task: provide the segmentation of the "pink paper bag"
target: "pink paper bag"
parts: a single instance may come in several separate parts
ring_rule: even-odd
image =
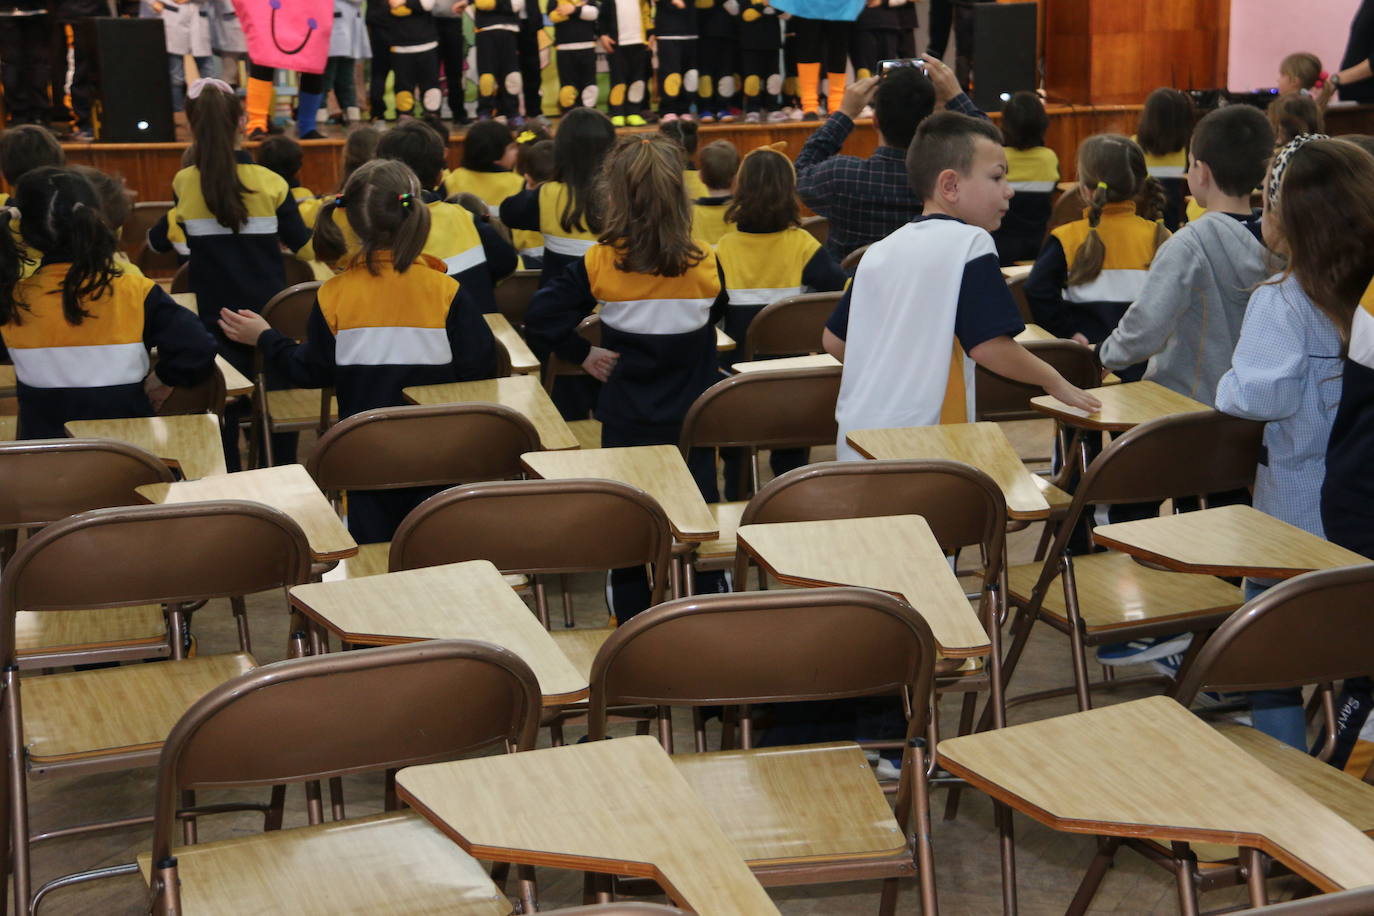
[[[244,32],[248,54],[254,64],[309,73],[322,73],[327,64],[333,18],[333,0],[232,0]]]

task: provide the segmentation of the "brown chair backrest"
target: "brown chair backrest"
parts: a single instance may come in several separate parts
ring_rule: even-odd
[[[922,460],[840,461],[811,464],[780,475],[755,494],[742,513],[740,525],[751,524],[876,517],[912,514],[923,516],[946,554],[975,544],[986,547],[994,563],[1003,551],[1006,512],[1004,496],[994,482],[981,470],[960,462],[926,459]]]
[[[216,366],[206,379],[196,385],[175,387],[157,411],[157,415],[164,416],[211,413],[222,416],[226,400],[225,380],[220,369]]]
[[[172,279],[169,292],[173,294],[191,293],[189,281],[190,262],[188,261],[178,267]]]
[[[180,266],[176,252],[158,252],[145,243],[130,257],[133,264],[147,277],[160,280],[170,278],[175,279]],[[182,288],[174,288],[172,292],[188,292],[185,279],[183,279]]]
[[[823,245],[828,241],[829,230],[830,226],[828,218],[817,215],[802,218],[801,228],[810,233],[817,241]]]
[[[671,907],[641,902],[618,902],[609,904],[575,907],[545,912],[545,916],[651,916],[656,913],[660,916],[689,916],[688,912]]]
[[[142,250],[146,242],[148,232],[163,216],[169,213],[174,206],[174,201],[166,201],[135,202],[123,225],[120,235],[120,246],[131,260]]]
[[[1046,416],[1029,405],[1030,399],[1045,394],[1042,388],[1003,377],[979,365],[976,369],[975,395],[976,401],[976,416],[978,420],[1000,422],[1030,419],[1042,419]],[[1101,385],[1101,371],[1090,348],[1071,340],[1030,341],[1025,348],[1053,367],[1070,383],[1081,388],[1093,388]]]
[[[332,427],[319,440],[305,467],[323,491],[375,490],[425,486],[442,486],[471,481],[504,479],[522,475],[521,454],[541,449],[537,432],[527,418],[508,407],[486,402],[382,408],[357,413]]]
[[[1271,904],[1263,907],[1234,911],[1234,916],[1299,916],[1367,916],[1374,911],[1374,885],[1341,892],[1314,896],[1291,901]]]
[[[300,341],[305,339],[310,315],[315,303],[318,288],[322,285],[319,281],[309,280],[289,286],[273,296],[262,309],[262,316],[273,329],[294,340]]]
[[[929,716],[936,648],[928,624],[904,602],[881,592],[853,587],[702,595],[670,601],[647,610],[613,631],[596,655],[592,666],[588,722],[589,739],[604,738],[608,708],[625,705],[705,706],[780,702],[907,694],[912,706],[911,735],[922,735]]]
[[[316,274],[309,264],[292,254],[284,252],[282,256],[286,288],[301,284],[316,281]]]
[[[823,329],[843,294],[839,292],[821,292],[785,297],[765,306],[750,323],[745,341],[740,342],[739,360],[745,361],[764,356],[784,356],[820,352]]]
[[[870,245],[866,244],[852,251],[841,260],[841,268],[847,273],[852,275],[857,269]]]
[[[1201,689],[1249,692],[1335,681],[1369,674],[1374,665],[1374,630],[1369,617],[1370,598],[1374,593],[1374,563],[1307,573],[1281,583],[1237,609],[1210,637],[1171,694],[1187,707]]]
[[[507,650],[481,641],[433,640],[413,644],[286,660],[256,668],[215,688],[189,708],[165,740],[159,763],[153,856],[158,863],[170,857],[181,790],[276,785],[447,760],[486,749],[525,750],[534,745],[542,706],[537,679],[525,662]]]
[[[1250,487],[1253,482],[1262,447],[1263,423],[1208,410],[1163,417],[1137,426],[1119,435],[1092,462],[1073,493],[1074,497],[1047,557],[1046,575],[1050,573],[1087,506],[1156,501],[1186,496],[1198,497]]]
[[[517,330],[523,327],[529,304],[534,295],[538,291],[541,275],[540,270],[517,270],[495,287],[494,295],[497,308]]]
[[[1061,193],[1053,205],[1046,230],[1046,236],[1057,227],[1083,218],[1083,212],[1087,205],[1084,201],[1079,191],[1079,187],[1076,185]]]
[[[488,560],[504,573],[545,574],[596,571],[647,565],[654,567],[652,605],[661,602],[668,576],[672,536],[667,517],[657,502],[645,492],[622,482],[598,479],[496,481],[458,486],[431,497],[409,513],[398,528],[391,543],[389,569],[395,571],[480,559]],[[588,536],[589,525],[596,528],[596,536]]]
[[[52,611],[109,608],[147,604],[175,604],[242,595],[309,582],[311,559],[309,544],[297,523],[280,511],[259,503],[227,500],[103,509],[85,512],[50,525],[19,547],[0,580],[0,655],[8,662],[14,659],[14,624],[17,611]]]
[[[682,426],[680,446],[685,456],[692,446],[718,448],[741,446],[768,448],[806,447],[832,444],[836,439],[835,407],[840,385],[841,366],[813,369],[746,372],[721,380],[702,393],[690,407]]]
[[[25,440],[0,443],[0,531],[45,525],[88,510],[142,504],[143,500],[134,490],[139,486],[173,481],[173,475],[165,463],[147,451],[127,443],[105,439],[60,439],[52,440]]]

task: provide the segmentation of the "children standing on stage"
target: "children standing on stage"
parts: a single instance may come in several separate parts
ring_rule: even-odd
[[[1060,177],[1058,155],[1043,144],[1049,121],[1042,101],[1035,92],[1023,91],[1015,93],[1005,104],[1001,126],[1008,165],[1008,179],[1016,193],[998,231],[993,234],[1002,266],[1007,266],[1023,260],[1034,260],[1040,251],[1051,214],[1053,195]]]
[[[772,121],[785,119],[779,108],[779,96],[783,87],[783,79],[779,64],[779,55],[782,45],[782,29],[774,8],[764,0],[743,0],[739,28],[740,71],[743,79],[745,123],[758,123],[766,119]]]
[[[657,50],[658,69],[656,73],[659,97],[660,122],[669,122],[682,118],[691,121],[690,107],[698,88],[697,27],[695,8],[686,0],[655,0],[654,13],[654,34]]]
[[[732,143],[721,140],[707,145],[700,154],[701,166],[699,174],[707,194],[693,199],[693,236],[714,247],[732,227],[727,223],[726,213],[732,203],[732,189],[740,161],[739,153]]]
[[[695,162],[698,143],[698,125],[690,119],[661,121],[658,132],[677,144],[682,154],[684,173],[684,183],[690,200],[705,196],[708,191],[700,179]]]
[[[442,102],[439,80],[438,34],[431,10],[436,0],[385,0],[390,8],[390,17],[384,30],[390,45],[390,65],[394,75],[396,116],[414,114],[417,107],[427,116],[437,116]]]
[[[499,117],[512,119],[520,115],[520,98],[523,88],[518,49],[518,35],[521,17],[527,0],[473,0],[478,74],[478,95],[477,112],[479,117]]]
[[[598,95],[596,75],[597,20],[600,14],[600,0],[558,0],[548,13],[549,19],[554,25],[555,60],[559,83],[558,103],[561,111],[565,112],[578,107],[595,108]]]
[[[699,69],[697,101],[699,118],[703,123],[735,121],[738,106],[736,74],[738,62],[739,0],[694,0],[698,18],[698,51]]]
[[[598,21],[599,41],[608,58],[610,92],[609,109],[613,126],[642,126],[647,122],[639,113],[646,99],[647,84],[643,76],[648,67],[649,55],[646,24],[649,20],[649,9],[645,0],[606,0]]]

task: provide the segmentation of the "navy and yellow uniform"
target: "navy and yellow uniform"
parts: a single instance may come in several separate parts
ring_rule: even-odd
[[[731,107],[737,107],[738,34],[740,6],[738,0],[695,0],[698,17],[698,32],[701,39],[698,44],[699,67],[698,92],[698,108],[703,117],[714,114],[718,117],[729,116]]]
[[[15,301],[21,305],[20,319],[0,327],[0,357],[8,356],[15,366],[19,407],[19,430],[22,438],[65,438],[64,425],[67,421],[149,416],[154,412],[143,387],[150,365],[149,348],[158,347],[157,377],[169,387],[199,384],[214,371],[215,341],[192,314],[177,304],[153,280],[127,273],[116,276],[108,290],[81,303],[92,316],[73,326],[63,315],[61,287],[70,264],[46,261],[35,274],[16,285]]]
[[[600,14],[600,0],[550,0],[552,7],[547,16],[554,26],[555,61],[559,83],[558,103],[563,112],[577,107],[595,107],[598,95],[596,75],[597,20]],[[562,11],[564,6],[571,7],[571,11]]]
[[[256,341],[266,360],[296,387],[334,387],[341,419],[368,409],[405,405],[402,390],[406,387],[490,378],[496,367],[494,339],[476,304],[437,261],[423,257],[403,272],[396,272],[387,253],[377,253],[378,274],[374,276],[360,258],[320,287],[303,344],[270,329]],[[388,540],[402,517],[428,494],[430,490],[406,490],[350,494],[349,529],[361,543]]]
[[[525,189],[524,177],[511,171],[494,166],[488,169],[472,169],[461,167],[448,172],[443,181],[443,189],[446,196],[451,198],[461,193],[472,193],[494,210],[498,210],[503,201]]]
[[[523,88],[518,49],[518,37],[521,16],[524,11],[526,0],[475,0],[473,5],[478,73],[478,114],[512,117],[519,116],[519,101]]]
[[[297,182],[291,182],[290,187],[290,193],[296,201],[299,214],[304,225],[309,229],[313,229],[314,223],[323,203],[322,199],[309,189],[302,186]]]
[[[1097,231],[1105,251],[1101,273],[1089,282],[1070,287],[1066,282],[1077,252],[1091,229],[1086,218],[1054,228],[1024,285],[1025,294],[1035,322],[1060,338],[1069,338],[1081,332],[1093,345],[1102,342],[1114,329],[1129,306],[1139,295],[1158,247],[1170,236],[1164,226],[1137,216],[1134,201],[1107,204],[1102,211]],[[1127,381],[1139,379],[1145,370],[1144,362],[1117,373]]]
[[[1000,228],[992,234],[998,250],[1001,266],[1007,266],[1019,261],[1034,260],[1042,247],[1051,213],[1053,197],[1060,176],[1058,156],[1051,148],[1041,146],[1024,149],[1003,147],[1008,163],[1007,179],[1015,192]]]
[[[221,308],[261,310],[272,297],[286,287],[281,245],[298,251],[310,241],[310,234],[300,215],[298,205],[285,180],[239,153],[238,178],[247,190],[244,198],[248,215],[246,223],[236,231],[222,224],[209,208],[202,192],[199,168],[193,166],[180,170],[173,179],[174,212],[179,232],[184,233],[186,253],[190,256],[189,283],[191,292],[195,293],[201,320],[219,342],[221,353],[242,373],[252,372],[251,349],[228,341],[219,329],[218,320]],[[149,231],[148,242],[156,251],[174,250],[167,215]]]
[[[703,196],[693,200],[693,221],[692,230],[694,238],[715,247],[726,233],[734,228],[725,221],[725,214],[732,199],[732,196],[716,197]]]
[[[602,423],[603,447],[677,444],[685,413],[699,394],[720,378],[716,358],[714,325],[723,317],[727,301],[717,259],[708,251],[702,261],[677,278],[635,273],[617,268],[617,250],[599,242],[534,296],[526,317],[526,330],[532,343],[578,365],[587,357],[590,345],[576,333],[577,324],[601,302],[602,346],[619,354],[617,364],[600,391],[595,414]],[[622,622],[648,607],[649,591],[644,566],[611,572],[612,610]],[[713,450],[693,448],[686,462],[705,500],[718,501]],[[719,590],[720,582],[697,577],[697,592]]]
[[[1165,193],[1164,224],[1171,232],[1176,230],[1187,221],[1187,199],[1189,192],[1187,181],[1188,158],[1186,148],[1163,155],[1144,154],[1148,174],[1159,181]]]
[[[743,79],[744,108],[746,112],[760,112],[776,110],[783,82],[779,66],[779,54],[782,44],[782,28],[774,8],[764,0],[744,0],[741,8],[738,40],[740,55],[740,69]]]
[[[608,57],[609,81],[609,112],[612,118],[627,118],[640,112],[646,98],[647,86],[644,76],[649,59],[647,43],[648,29],[652,24],[652,11],[647,0],[606,0],[597,23],[598,36],[609,37],[616,42]]]
[[[503,224],[513,230],[536,231],[542,233],[544,247],[541,280],[541,287],[547,285],[568,266],[581,260],[582,256],[596,243],[597,235],[583,228],[565,229],[561,222],[561,215],[568,198],[568,187],[561,182],[548,181],[533,189],[525,190],[505,200],[500,207],[500,218]]]
[[[696,9],[691,1],[683,0],[683,7],[676,6],[672,0],[655,0],[654,15],[654,35],[657,43],[659,104],[659,114],[685,114],[689,112],[692,99],[698,88],[698,38]]]

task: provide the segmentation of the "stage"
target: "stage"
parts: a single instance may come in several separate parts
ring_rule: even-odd
[[[68,163],[90,165],[109,173],[122,175],[141,201],[169,200],[172,177],[180,169],[187,142],[143,144],[112,144],[92,143],[64,144]],[[1064,180],[1074,178],[1074,153],[1081,141],[1092,134],[1106,132],[1134,134],[1141,109],[1139,105],[1109,106],[1051,106],[1047,144],[1058,153]],[[788,155],[795,158],[818,122],[785,122],[781,123],[702,125],[699,132],[700,146],[722,138],[735,144],[742,152],[779,141],[785,143]],[[338,138],[301,142],[305,154],[300,183],[318,193],[328,193],[338,187],[343,142],[341,130]],[[1374,133],[1374,106],[1333,106],[1326,114],[1329,133]],[[845,145],[844,152],[863,157],[876,147],[876,131],[869,121],[860,121]],[[456,130],[449,144],[449,164],[454,167],[461,161],[462,133]],[[621,133],[641,132],[652,128],[622,129]]]

